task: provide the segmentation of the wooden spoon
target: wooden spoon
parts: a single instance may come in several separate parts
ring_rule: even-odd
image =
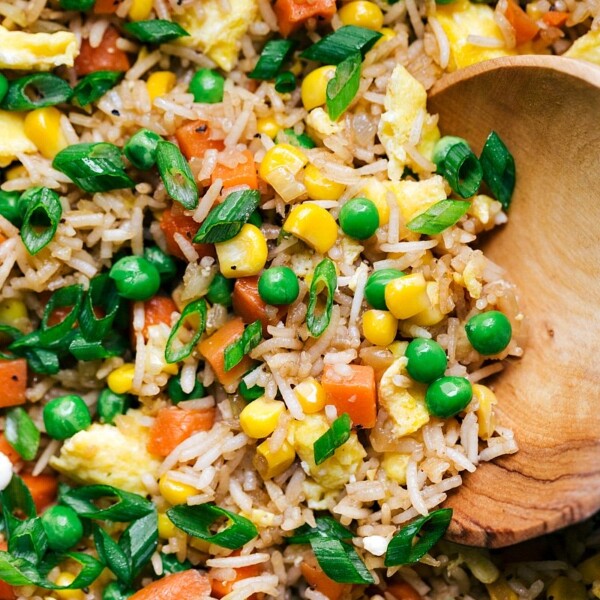
[[[520,449],[518,453],[480,466],[475,473],[466,475],[464,484],[446,503],[455,510],[449,536],[454,541],[477,546],[502,547],[572,524],[600,510],[600,257],[600,67],[566,58],[543,56],[522,56],[490,60],[444,77],[431,91],[429,110],[440,115],[441,132],[466,138],[478,153],[490,131],[495,129],[516,157],[517,183],[507,225],[491,234],[485,245],[486,255],[507,269],[508,278],[519,286],[529,334],[523,359],[511,361],[494,382],[500,424],[513,429]]]

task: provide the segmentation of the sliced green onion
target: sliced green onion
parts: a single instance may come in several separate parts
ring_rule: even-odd
[[[56,233],[62,214],[62,205],[57,193],[45,187],[38,187],[27,190],[21,197],[19,205],[26,207],[20,232],[20,236],[29,254],[35,255],[50,243]]]
[[[476,194],[482,181],[483,173],[482,166],[464,139],[452,136],[445,136],[436,143],[433,154],[433,161],[436,165],[438,171],[448,182],[453,191],[463,198],[468,198]]]
[[[202,224],[194,238],[194,243],[217,243],[226,241],[236,236],[258,206],[260,199],[260,193],[256,190],[244,190],[230,193],[223,202],[212,210]]]
[[[34,459],[37,454],[40,441],[40,432],[35,424],[26,411],[19,406],[8,411],[6,415],[5,429],[4,433],[7,441],[19,454],[24,460],[29,461]]]
[[[20,227],[22,219],[21,213],[19,209],[19,201],[21,194],[20,192],[6,192],[0,189],[0,215],[8,220],[14,225]]]
[[[48,539],[40,518],[37,517],[20,522],[12,531],[8,542],[8,551],[16,558],[23,559],[37,565],[44,555],[48,548]]]
[[[326,91],[326,103],[329,116],[333,121],[337,120],[347,109],[355,97],[360,85],[360,76],[361,72],[362,58],[359,53],[355,53],[344,60],[337,66],[334,77],[328,81]]]
[[[22,111],[51,106],[69,101],[73,94],[73,90],[64,80],[57,76],[49,73],[36,73],[19,78],[10,82],[8,91],[0,104],[0,108],[12,111]]]
[[[241,337],[237,340],[225,348],[224,355],[224,367],[225,371],[229,371],[241,362],[244,356],[246,355],[260,343],[262,339],[262,324],[259,319],[246,327]]]
[[[186,37],[190,34],[177,23],[171,21],[160,19],[142,21],[123,23],[123,29],[140,41],[145,43],[160,44],[182,37]]]
[[[68,491],[61,496],[61,503],[73,509],[81,517],[102,520],[108,520],[120,522],[128,522],[140,518],[154,511],[153,503],[139,495],[106,485],[91,485]],[[93,502],[101,499],[117,500],[114,504],[106,508],[98,508]]]
[[[156,156],[158,143],[163,139],[159,134],[147,129],[140,129],[127,141],[123,149],[123,152],[129,161],[137,168],[141,170],[147,170],[153,167],[156,162]]]
[[[30,491],[21,478],[14,473],[9,484],[0,494],[0,502],[4,519],[4,525],[8,539],[17,526],[21,523],[23,518],[28,519],[33,519],[36,515],[36,508]],[[0,580],[2,579],[0,574]]]
[[[178,362],[185,359],[191,354],[203,333],[206,326],[207,308],[205,299],[201,298],[186,305],[180,317],[175,325],[172,329],[166,344],[165,353],[165,361],[170,364]],[[179,332],[186,322],[191,316],[195,316],[198,320],[198,324],[195,332],[190,341],[180,348],[174,349],[174,341],[178,339]]]
[[[180,563],[175,554],[165,554],[161,552],[160,556],[163,569],[163,574],[167,575],[187,570],[193,568],[193,565],[187,559]]]
[[[313,444],[315,463],[318,465],[322,463],[327,459],[334,455],[336,449],[343,445],[350,437],[352,425],[351,419],[347,413],[343,413],[340,417],[336,418],[331,424],[330,428],[321,436]]]
[[[306,321],[310,334],[314,337],[319,337],[327,328],[330,322],[333,305],[334,295],[337,285],[337,276],[334,263],[328,258],[326,258],[319,263],[315,269],[309,292],[309,301],[307,310]],[[327,289],[327,297],[324,309],[317,315],[317,306],[319,301],[319,297],[323,289]]]
[[[66,10],[85,11],[91,9],[94,5],[96,0],[59,0],[59,5],[62,9]]]
[[[58,373],[60,369],[59,359],[56,352],[40,348],[27,348],[23,351],[23,355],[27,360],[28,366],[36,373],[47,375],[53,375]]]
[[[94,523],[93,528],[93,537],[99,560],[116,576],[118,580],[127,584],[131,581],[131,566],[127,556],[120,546],[100,527]]]
[[[115,86],[123,78],[123,72],[119,71],[96,71],[85,76],[79,81],[73,90],[73,95],[72,102],[76,102],[79,106],[84,107],[100,99],[103,95]],[[76,3],[81,0],[75,0]]]
[[[144,249],[144,258],[154,265],[160,274],[161,282],[164,283],[173,279],[177,273],[177,266],[173,257],[166,253],[157,246],[146,246]]]
[[[335,65],[339,64],[352,54],[359,53],[364,57],[367,51],[371,49],[378,40],[382,37],[381,33],[365,28],[352,25],[347,25],[326,36],[302,52],[301,57],[326,64]]]
[[[275,40],[271,40],[266,43],[255,67],[248,77],[255,79],[266,80],[273,79],[279,72],[282,67],[292,54],[297,43],[293,40],[285,39],[279,39]]]
[[[114,282],[107,274],[102,274],[91,279],[88,291],[82,306],[81,312],[79,316],[79,325],[85,339],[90,342],[102,340],[110,331],[119,309],[121,300]],[[96,309],[101,308],[105,316],[99,317],[96,316]]]
[[[331,516],[325,515],[323,516],[317,516],[315,520],[317,526],[313,527],[306,524],[300,527],[294,531],[292,535],[285,540],[290,544],[309,544],[313,539],[321,537],[322,538],[344,540],[352,540],[353,534],[350,530],[343,526]]]
[[[156,549],[158,542],[158,522],[156,510],[147,515],[132,522],[123,533],[119,541],[119,545],[124,551],[130,562],[132,578],[135,578],[150,559]]]
[[[203,504],[194,506],[180,505],[170,508],[166,514],[173,524],[191,536],[199,538],[207,542],[231,549],[238,549],[258,535],[258,531],[255,525],[245,517],[231,512],[212,504]],[[223,518],[227,519],[227,526],[216,534],[211,531],[211,527]]]
[[[438,202],[430,207],[429,209],[411,220],[406,226],[410,230],[419,233],[429,235],[436,235],[455,224],[470,208],[470,202],[446,199]]]
[[[122,356],[129,347],[127,340],[120,334],[116,331],[110,331],[102,341],[87,341],[80,333],[76,333],[69,345],[69,350],[76,359],[80,361],[90,361],[104,359],[116,356]]]
[[[439,509],[426,516],[422,516],[403,528],[393,537],[388,546],[384,564],[388,567],[410,564],[417,562],[439,541],[446,531],[452,519],[452,509]],[[415,541],[418,534],[421,536]]]
[[[311,149],[315,147],[315,143],[309,136],[304,133],[300,134],[296,134],[293,129],[288,128],[283,131],[283,133],[287,139],[287,142],[296,147]],[[278,143],[281,143],[278,138]]]
[[[156,159],[158,170],[167,192],[171,198],[177,201],[186,209],[191,210],[197,206],[198,200],[198,191],[197,186],[189,165],[187,161],[177,146],[171,142],[163,141],[159,141],[157,145],[156,155]]]
[[[337,539],[319,538],[314,538],[310,543],[318,563],[325,574],[331,579],[339,583],[358,584],[369,584],[374,583],[374,578],[360,558],[353,546]]]
[[[41,344],[46,345],[64,338],[73,327],[79,317],[81,306],[83,299],[83,288],[81,284],[77,284],[58,289],[50,298],[44,310],[40,327],[39,338]],[[70,307],[71,309],[61,322],[49,327],[48,322],[56,309]]]
[[[516,171],[514,158],[506,146],[496,132],[492,131],[486,141],[479,159],[483,170],[483,179],[496,199],[500,202],[506,211],[509,207],[511,202],[516,180]]]
[[[242,397],[245,401],[249,402],[258,398],[264,395],[265,390],[266,389],[258,385],[255,385],[249,388],[245,382],[243,377],[238,388],[238,392]]]
[[[279,93],[290,93],[294,91],[297,87],[297,83],[296,76],[292,72],[286,71],[277,75],[275,81],[275,90]]]
[[[135,183],[125,172],[125,167],[119,147],[107,142],[98,143],[80,143],[69,146],[57,154],[53,161],[52,166],[66,175],[77,185],[86,192],[93,193],[134,187]]]

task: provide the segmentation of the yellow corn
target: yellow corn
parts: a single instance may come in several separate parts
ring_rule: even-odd
[[[396,36],[396,32],[392,29],[387,27],[382,27],[379,31],[382,35],[382,36],[377,42],[375,45],[376,46],[392,39]]]
[[[164,539],[168,539],[176,536],[180,530],[175,526],[165,513],[158,513],[157,521],[158,525],[158,534],[160,538]]]
[[[158,97],[165,95],[175,87],[176,83],[176,75],[169,71],[159,71],[151,74],[146,83],[147,89],[151,103]]]
[[[279,417],[286,407],[283,402],[269,399],[262,397],[249,403],[242,411],[239,417],[240,425],[245,434],[252,438],[256,439],[265,438],[271,434],[277,426]]]
[[[435,325],[442,321],[444,319],[445,315],[441,312],[439,302],[439,282],[427,282],[427,295],[431,304],[426,309],[418,313],[409,319],[411,323],[423,327]]]
[[[293,234],[319,253],[324,254],[333,246],[337,238],[337,225],[335,220],[328,211],[315,204],[308,203],[304,203],[294,207],[284,223],[283,228],[286,232]]]
[[[398,319],[406,319],[413,316],[429,307],[430,303],[426,289],[426,281],[421,273],[416,273],[393,280],[385,286],[385,299],[386,305],[392,314]]]
[[[133,0],[133,1],[129,10],[129,18],[133,21],[142,21],[148,19],[153,7],[153,0]]]
[[[299,77],[302,72],[303,68],[303,63],[299,60],[295,60],[292,64],[289,69],[296,77]]]
[[[498,402],[495,394],[489,387],[479,384],[473,384],[473,395],[478,402],[479,406],[477,413],[479,428],[479,438],[486,440],[492,435],[495,426],[494,421],[494,406]]]
[[[23,301],[16,299],[7,299],[0,302],[0,323],[14,327],[18,329],[22,330],[28,321],[28,313],[26,305]]]
[[[364,0],[356,0],[341,7],[338,12],[338,16],[344,25],[352,25],[374,30],[380,30],[383,25],[383,14],[381,10],[375,3]]]
[[[6,170],[4,177],[6,181],[10,181],[16,179],[22,178],[28,176],[28,172],[26,168],[22,165],[17,165]]]
[[[259,175],[263,180],[267,180],[268,175],[276,169],[283,168],[295,176],[307,163],[308,159],[304,153],[298,148],[289,144],[277,144],[267,151],[259,167]]]
[[[24,125],[25,134],[35,145],[44,157],[50,159],[54,158],[58,152],[67,147],[68,143],[62,132],[60,124],[61,114],[57,108],[53,107],[46,107],[33,110],[26,115]]]
[[[512,589],[508,584],[505,579],[499,577],[495,582],[486,585],[487,590],[490,596],[490,600],[518,600],[518,595]]]
[[[253,276],[258,274],[266,264],[268,252],[266,240],[260,229],[251,224],[245,224],[237,235],[228,241],[215,244],[221,273],[227,278],[235,278]]]
[[[257,129],[258,133],[266,135],[273,139],[277,136],[281,128],[273,117],[265,117],[257,119]]]
[[[546,598],[549,600],[586,600],[588,597],[585,586],[580,582],[575,581],[564,576],[559,576],[549,586],[546,592]]]
[[[190,496],[197,494],[197,490],[191,486],[174,480],[166,474],[159,479],[159,490],[161,495],[172,505],[184,504]]]
[[[387,346],[393,342],[396,336],[398,324],[397,320],[390,312],[381,310],[368,310],[363,314],[362,323],[363,333],[366,339],[373,344],[379,346]]]
[[[405,355],[406,349],[409,343],[405,341],[395,341],[389,345],[387,349],[392,353],[394,359],[398,359]]]
[[[135,365],[132,363],[125,363],[125,364],[111,372],[108,376],[107,381],[108,386],[114,393],[121,394],[130,392],[132,388],[135,369]]]
[[[266,440],[257,447],[254,461],[254,465],[264,480],[276,477],[284,472],[293,464],[295,457],[295,449],[285,440],[277,451],[273,452],[270,449],[270,440]]]
[[[589,585],[600,579],[600,552],[584,561],[577,567],[583,578],[584,583]]]
[[[85,596],[84,592],[81,590],[77,590],[56,590],[55,593],[59,598],[66,600],[84,600]],[[71,573],[67,572],[61,572],[58,576],[55,581],[56,585],[61,586],[67,586],[71,584],[75,579],[75,575]]]
[[[301,99],[306,110],[311,110],[326,103],[326,95],[327,85],[329,81],[335,75],[335,66],[327,65],[316,69],[309,73],[304,79],[301,86]]]
[[[325,177],[318,168],[311,164],[308,164],[305,170],[304,177],[304,183],[309,197],[314,200],[338,200],[345,190],[345,185],[333,181]]]
[[[362,191],[362,195],[373,202],[376,206],[379,216],[379,221],[381,227],[389,223],[390,208],[387,199],[388,188],[384,184],[384,183],[372,177],[365,185]]]
[[[318,381],[313,377],[309,377],[296,386],[294,389],[295,394],[305,414],[313,414],[319,412],[324,409],[326,402],[326,397],[324,389]]]

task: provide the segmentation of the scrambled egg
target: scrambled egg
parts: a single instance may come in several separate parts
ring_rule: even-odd
[[[418,172],[422,169],[409,158],[404,147],[409,141],[412,129],[416,119],[423,113],[423,125],[421,135],[422,142],[417,146],[417,150],[430,160],[433,147],[440,135],[434,118],[426,112],[426,106],[427,94],[425,88],[401,65],[397,65],[392,73],[388,85],[384,103],[385,111],[382,115],[379,126],[378,135],[386,151],[389,161],[388,172],[390,179],[396,181],[400,179],[406,166]]]
[[[467,0],[457,0],[451,4],[437,5],[436,10],[436,17],[448,38],[451,50],[448,71],[452,71],[489,59],[517,54],[515,50],[509,50],[504,47],[504,40],[501,31],[494,18],[494,10],[486,4],[472,3]],[[468,41],[468,36],[478,36],[497,40],[501,46],[493,48],[474,45]]]
[[[575,41],[571,47],[564,54],[564,56],[576,59],[585,60],[600,65],[600,30],[594,30],[587,33]]]
[[[399,387],[394,382],[394,375],[405,375],[404,370],[405,358],[399,358],[385,371],[379,385],[379,403],[388,413],[393,422],[393,429],[395,437],[401,437],[412,434],[429,422],[429,415],[424,401],[426,386],[415,382],[408,388]]]
[[[15,160],[18,153],[33,153],[37,151],[35,144],[26,136],[24,125],[25,113],[13,112],[0,110],[0,129],[3,133],[0,137],[0,167],[5,167]]]
[[[306,121],[309,131],[312,136],[320,139],[341,132],[345,127],[343,121],[337,122],[332,121],[326,111],[322,107],[318,107],[309,112]]]
[[[191,7],[179,15],[174,15],[174,20],[180,24],[190,35],[179,39],[180,44],[193,47],[202,51],[220,67],[226,71],[232,70],[237,62],[241,41],[251,23],[256,19],[258,12],[257,0],[228,0],[231,9],[225,11],[220,0],[206,0],[199,5]]]
[[[140,424],[139,418],[142,413],[132,409],[125,415],[118,417],[116,426],[94,423],[86,430],[79,432],[65,442],[58,457],[53,457],[50,462],[53,468],[82,484],[105,484],[145,496],[147,491],[140,477],[147,472],[156,478],[160,461],[147,452],[148,428]]]
[[[384,453],[381,465],[389,479],[402,485],[406,485],[407,468],[410,458],[410,454],[392,452]]]
[[[10,31],[0,25],[0,68],[7,69],[32,70],[46,71],[61,65],[73,66],[75,58],[78,54],[78,46],[75,35],[71,32],[61,31],[53,33],[29,33],[21,31]]]

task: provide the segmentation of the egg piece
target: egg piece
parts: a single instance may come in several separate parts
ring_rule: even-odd
[[[140,423],[141,411],[131,410],[126,415],[118,416],[115,425],[93,423],[87,430],[80,431],[64,443],[58,456],[51,458],[50,463],[53,468],[81,484],[104,484],[145,496],[148,492],[142,481],[142,475],[149,474],[156,479],[160,462],[147,451],[149,429]]]
[[[418,181],[406,180],[395,182],[388,182],[386,185],[394,194],[404,221],[408,222],[424,212],[438,202],[447,198],[445,179],[439,175],[435,175],[430,178]]]
[[[251,23],[255,20],[258,14],[258,5],[257,0],[228,0],[229,10],[224,10],[221,0],[206,0],[199,5],[191,7],[177,15],[173,15],[173,19],[183,27],[190,35],[179,39],[177,43],[192,47],[203,52],[225,71],[231,71],[237,63],[242,39]]]
[[[326,111],[322,107],[318,107],[309,112],[306,119],[308,130],[312,137],[315,137],[321,139],[338,133],[344,130],[345,126],[343,121],[338,122],[332,121]]]
[[[445,33],[450,45],[450,59],[447,70],[450,72],[482,61],[504,56],[515,55],[516,51],[505,48],[505,42],[500,29],[494,18],[494,10],[486,4],[469,2],[469,0],[457,0],[449,4],[437,5],[436,10],[436,17]],[[489,39],[491,44],[497,43],[496,47],[488,47],[473,44],[471,35]]]
[[[403,357],[398,359],[385,371],[379,384],[378,396],[380,405],[384,408],[389,415],[393,423],[393,430],[394,436],[399,438],[416,432],[424,425],[428,423],[430,418],[424,401],[426,386],[415,382],[408,388],[397,385],[395,380],[396,376],[405,375],[404,371],[406,359]]]
[[[21,31],[12,31],[0,26],[0,68],[5,69],[32,70],[47,71],[61,65],[73,66],[75,57],[79,54],[77,41],[74,33],[63,31],[52,33],[29,33]]]
[[[317,466],[314,459],[314,452],[313,443],[329,429],[329,423],[322,412],[310,415],[306,415],[302,421],[294,421],[293,426],[290,431],[289,441],[295,449],[297,454],[306,466],[311,476],[317,484],[328,490],[340,490],[358,470],[366,453],[355,432],[351,432],[349,440],[337,449],[332,456]]]
[[[573,44],[564,54],[566,57],[588,61],[600,66],[600,30],[596,30],[590,31],[576,40]]]
[[[406,484],[407,471],[408,463],[410,459],[410,454],[391,452],[384,453],[381,465],[386,474],[387,478],[402,485]]]
[[[33,153],[37,152],[37,148],[33,142],[26,136],[24,124],[25,114],[20,112],[13,112],[0,110],[0,129],[3,133],[0,137],[0,167],[5,167],[13,161],[19,153]]]

